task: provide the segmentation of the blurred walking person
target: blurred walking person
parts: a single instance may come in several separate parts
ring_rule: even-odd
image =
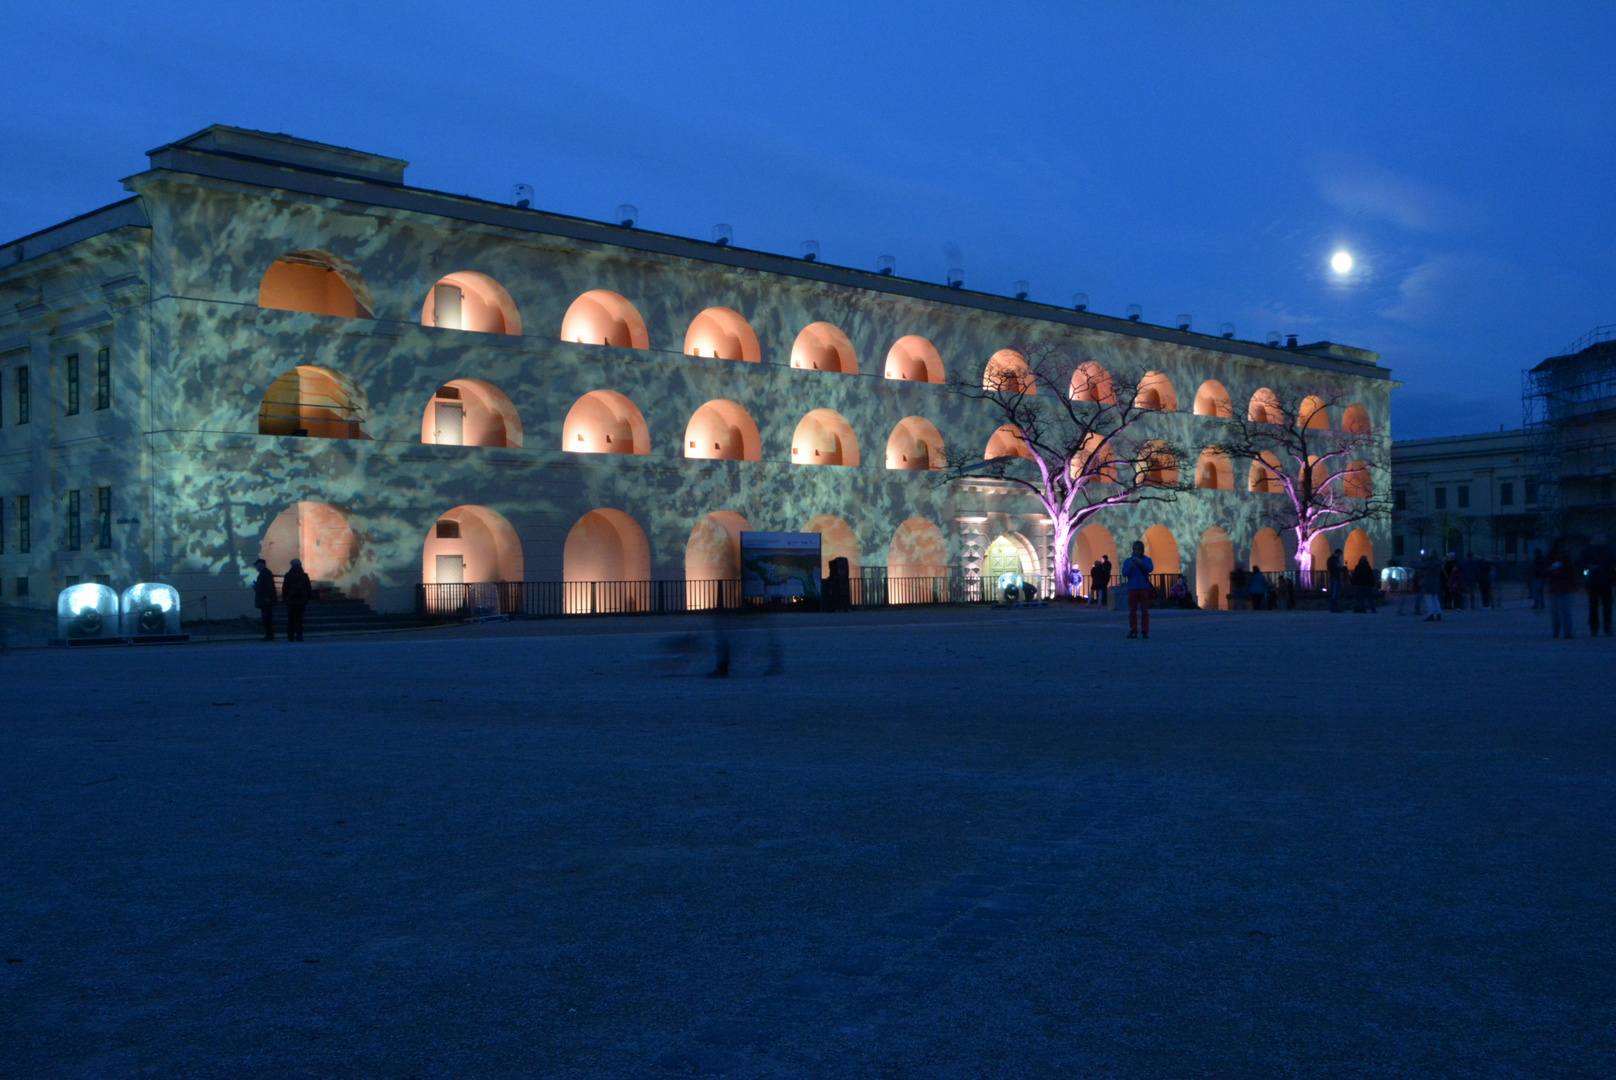
[[[275,641],[274,616],[274,609],[278,599],[275,580],[264,559],[260,558],[253,563],[258,572],[254,584],[255,606],[260,609],[264,641]]]
[[[1600,534],[1583,554],[1584,580],[1588,595],[1590,636],[1597,636],[1601,631],[1601,615],[1604,636],[1612,636],[1612,600],[1613,586],[1616,582],[1616,556],[1604,536]]]
[[[1574,637],[1572,622],[1573,598],[1577,590],[1579,576],[1562,540],[1552,547],[1547,567],[1547,580],[1552,632],[1552,637],[1570,640]]]
[[[1367,556],[1361,556],[1357,564],[1351,572],[1350,581],[1356,593],[1355,613],[1377,613],[1376,598],[1376,576]]]

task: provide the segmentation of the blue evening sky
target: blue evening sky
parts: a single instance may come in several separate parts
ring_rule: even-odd
[[[1395,435],[1411,438],[1519,425],[1519,372],[1600,323],[1615,322],[1616,5],[1350,4],[892,4],[153,3],[18,4],[6,13],[6,107],[0,116],[0,239],[14,238],[123,196],[117,180],[145,167],[144,151],[215,122],[279,131],[407,158],[413,184],[503,201],[516,181],[534,185],[538,207],[604,220],[619,202],[638,204],[645,228],[707,238],[714,222],[733,224],[737,245],[789,253],[815,238],[826,261],[870,268],[880,254],[896,255],[899,274],[935,280],[959,265],[970,287],[1003,293],[1026,278],[1036,299],[1065,304],[1080,290],[1105,314],[1139,302],[1152,323],[1190,312],[1198,330],[1233,321],[1244,339],[1275,331],[1376,349],[1406,386],[1394,396]],[[1353,252],[1358,268],[1342,281],[1327,266],[1335,249]]]

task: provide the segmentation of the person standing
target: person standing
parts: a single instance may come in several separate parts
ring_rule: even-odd
[[[1243,565],[1238,564],[1230,571],[1230,587],[1228,593],[1228,606],[1230,610],[1237,610],[1243,607],[1246,603],[1248,595],[1246,572]]]
[[[1584,552],[1583,561],[1586,587],[1588,595],[1590,636],[1597,636],[1601,630],[1601,613],[1603,622],[1603,632],[1605,636],[1612,636],[1612,600],[1613,586],[1616,582],[1616,554],[1601,534]]]
[[[1421,590],[1422,597],[1428,609],[1425,621],[1441,621],[1442,617],[1443,571],[1441,562],[1434,552],[1425,555],[1419,566]]]
[[[1340,613],[1342,609],[1339,602],[1339,594],[1341,589],[1344,572],[1344,568],[1341,549],[1335,549],[1326,561],[1330,609],[1331,613]]]
[[[1083,579],[1082,571],[1076,564],[1069,566],[1068,573],[1069,597],[1075,601],[1081,598]]]
[[[1268,584],[1266,575],[1260,568],[1254,565],[1251,569],[1247,582],[1246,589],[1250,610],[1264,610],[1268,597]]]
[[[275,641],[274,626],[274,609],[277,602],[277,591],[274,577],[264,559],[260,558],[253,563],[258,573],[254,585],[255,605],[260,611],[263,630],[263,641]]]
[[[1478,562],[1476,572],[1476,579],[1482,607],[1491,609],[1493,605],[1492,594],[1493,572],[1493,562],[1489,559],[1483,559]]]
[[[1095,563],[1091,569],[1092,579],[1091,599],[1102,607],[1106,606],[1108,595],[1108,589],[1112,571],[1112,567],[1108,555],[1102,555],[1101,559]]]
[[[1577,571],[1567,552],[1563,541],[1558,541],[1550,551],[1547,568],[1547,580],[1552,633],[1551,637],[1571,639],[1575,636],[1572,626],[1572,599],[1577,590]]]
[[[288,609],[288,642],[303,642],[303,633],[305,609],[313,597],[312,582],[303,568],[300,560],[293,558],[282,584],[282,598]]]
[[[1354,613],[1376,613],[1376,576],[1367,556],[1361,556],[1351,573],[1350,580],[1356,595]]]
[[[1143,541],[1134,541],[1132,548],[1132,555],[1121,565],[1121,575],[1127,588],[1129,617],[1129,639],[1142,637],[1148,639],[1151,590],[1150,576],[1154,569],[1153,561],[1145,554]]]

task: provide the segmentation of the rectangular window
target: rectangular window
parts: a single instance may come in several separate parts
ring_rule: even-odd
[[[1528,480],[1524,484],[1524,500],[1527,505],[1535,505],[1538,500],[1538,486],[1537,482]]]
[[[1469,508],[1470,504],[1470,489],[1468,485],[1459,485],[1457,488],[1457,506],[1461,509]]]
[[[1394,511],[1405,511],[1407,508],[1407,490],[1398,488],[1400,489],[1394,489]]]
[[[436,523],[436,538],[460,538],[461,534],[459,521],[441,520]]]
[[[1500,484],[1499,493],[1499,502],[1500,506],[1514,506],[1514,487],[1512,482],[1504,482]]]
[[[94,582],[98,584],[110,586],[111,580],[110,575],[106,574],[98,574],[94,576]]]
[[[108,487],[98,487],[97,492],[97,547],[102,548],[110,548],[112,544],[112,489]]]
[[[64,588],[73,586],[79,583],[80,579],[78,575],[64,575],[63,580],[63,586]]]
[[[25,576],[20,576],[15,579],[15,596],[20,597],[27,597],[29,594],[29,578]]]
[[[1447,489],[1444,487],[1438,487],[1433,490],[1433,505],[1435,509],[1445,509],[1447,505]]]
[[[75,415],[80,412],[79,357],[76,353],[65,357],[66,375],[66,415]]]
[[[25,554],[31,552],[31,504],[29,496],[18,496],[17,501],[18,552]]]
[[[16,369],[15,381],[16,389],[16,412],[18,425],[29,423],[30,415],[30,402],[28,368],[24,366]]]
[[[1396,534],[1393,538],[1393,555],[1401,558],[1404,554],[1405,541],[1404,536],[1400,534]]]
[[[110,407],[110,348],[103,348],[97,351],[95,371],[95,408],[100,411]]]
[[[66,530],[67,550],[72,551],[81,550],[81,519],[80,490],[68,490],[66,494],[67,510]]]

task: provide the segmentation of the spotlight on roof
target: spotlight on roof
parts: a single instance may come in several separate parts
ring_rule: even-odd
[[[512,202],[519,208],[530,208],[534,197],[534,189],[530,184],[518,183],[512,188]]]
[[[715,245],[722,246],[729,246],[733,239],[733,228],[728,224],[716,224],[712,230],[712,240]]]
[[[955,289],[959,289],[963,287],[964,279],[964,272],[962,268],[954,268],[948,270],[946,275],[947,287]]]
[[[630,204],[622,204],[617,207],[616,214],[616,220],[621,227],[628,228],[636,227],[639,215],[637,206]]]
[[[880,274],[888,276],[894,275],[896,262],[894,256],[888,255],[883,255],[878,257],[877,262],[877,269]]]
[[[1187,313],[1182,313],[1177,316],[1175,323],[1176,327],[1181,331],[1190,331],[1192,324],[1192,316]]]
[[[1015,299],[1023,301],[1027,300],[1030,295],[1031,288],[1029,282],[1025,280],[1018,280],[1013,283],[1012,290]]]
[[[1087,293],[1080,292],[1073,295],[1073,309],[1079,312],[1084,312],[1088,309],[1089,303],[1089,297]]]
[[[1231,322],[1224,322],[1220,328],[1220,335],[1226,339],[1233,339],[1236,332],[1236,326]]]
[[[1266,344],[1271,347],[1278,347],[1281,340],[1281,335],[1277,332],[1271,331],[1266,334],[1265,339]]]
[[[1286,348],[1293,349],[1298,347],[1298,336],[1294,334],[1291,334],[1286,336]]]
[[[1126,318],[1130,321],[1139,322],[1142,317],[1142,306],[1138,304],[1129,304],[1125,310]]]
[[[818,260],[820,252],[820,245],[817,241],[811,240],[806,240],[801,243],[800,248],[801,257],[804,261],[813,262]]]

